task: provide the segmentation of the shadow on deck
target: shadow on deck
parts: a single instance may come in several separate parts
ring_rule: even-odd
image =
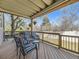
[[[38,52],[38,59],[78,59],[79,57],[79,56],[74,55],[64,51],[60,49],[58,49],[47,44],[41,43],[40,42],[40,46]],[[0,46],[0,59],[18,59],[18,56],[16,56],[16,50],[15,43],[13,42],[7,42],[9,43],[4,43],[3,46]],[[30,53],[26,55],[26,59],[36,59],[36,54],[35,56],[36,51],[35,50]],[[22,59],[22,58],[21,57],[21,59]]]

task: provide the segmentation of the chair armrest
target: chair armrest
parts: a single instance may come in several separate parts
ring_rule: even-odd
[[[35,40],[32,42],[36,43],[39,43],[39,40]]]

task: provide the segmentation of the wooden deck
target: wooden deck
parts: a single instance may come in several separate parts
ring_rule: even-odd
[[[44,43],[40,43],[40,47],[38,51],[38,59],[79,59],[79,56],[74,55],[64,51],[56,48]],[[7,42],[9,43],[5,43],[1,46],[0,47],[0,59],[18,59],[18,56],[16,56],[16,52],[15,43],[13,42]],[[26,55],[26,59],[36,59],[36,54],[35,56],[36,51],[34,49],[32,52]],[[21,57],[21,59],[22,59],[22,58]]]

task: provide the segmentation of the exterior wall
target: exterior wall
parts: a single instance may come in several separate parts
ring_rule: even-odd
[[[3,40],[3,15],[4,14],[0,13],[0,46],[2,44]]]

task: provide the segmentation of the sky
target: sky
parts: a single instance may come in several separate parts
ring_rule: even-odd
[[[67,9],[67,10],[72,12],[77,9],[79,10],[79,2],[72,4],[63,8],[59,9],[48,14],[47,15],[50,22],[50,23],[54,23],[52,22],[57,23],[58,22],[60,17],[63,15],[67,15],[68,16],[70,14],[63,14],[62,10]],[[35,19],[38,25],[41,25],[42,24],[43,16],[39,17],[38,17]],[[5,21],[6,23],[10,23],[11,21],[11,19],[9,14],[5,14]],[[30,21],[29,19],[25,19],[25,21],[27,24],[31,22]],[[77,11],[77,15],[79,15],[79,11]]]
[[[57,24],[58,22],[59,20],[60,22],[59,18],[64,15],[70,16],[68,15],[70,14],[65,13],[67,14],[63,14],[62,10],[63,11],[65,9],[66,9],[71,12],[73,12],[75,10],[76,11],[77,8],[79,10],[79,2],[72,4],[67,6],[63,8],[61,8],[48,14],[47,15],[49,20],[51,24],[53,23]],[[42,24],[43,16],[37,18],[34,20],[37,20],[38,24]],[[77,14],[78,15],[79,15],[79,11],[76,12]]]
[[[58,19],[56,19],[63,15],[62,10],[67,9],[69,11],[73,12],[75,7],[75,9],[78,8],[79,11],[79,3],[78,1],[77,3],[70,5],[60,9],[50,13],[48,15],[49,20],[51,21],[51,20],[56,22]],[[79,13],[79,12],[78,10],[78,15]],[[67,15],[68,15],[68,14],[67,13]]]

